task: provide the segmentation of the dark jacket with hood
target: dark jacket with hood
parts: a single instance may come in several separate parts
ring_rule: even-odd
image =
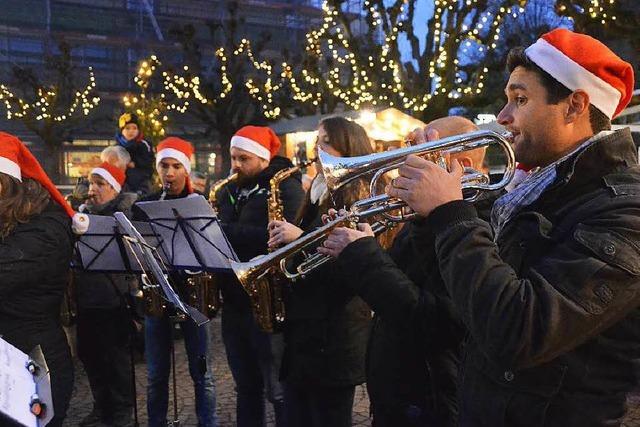
[[[129,294],[133,286],[135,286],[135,276],[124,274],[114,274],[90,272],[80,270],[74,271],[75,279],[75,284],[78,306],[80,310],[87,309],[107,309],[116,308],[120,306],[122,302],[122,298]],[[85,205],[83,212],[89,214],[107,216],[111,216],[116,212],[122,212],[129,217],[131,214],[131,208],[138,196],[133,193],[123,193],[121,192],[111,201],[99,206],[89,205]]]
[[[469,334],[465,348],[460,390],[460,424],[467,426],[619,426],[625,411],[626,393],[638,386],[640,350],[640,169],[629,129],[605,136],[558,166],[556,179],[535,202],[524,208],[511,219],[495,241],[491,226],[479,218],[474,206],[464,201],[451,202],[434,210],[427,219],[416,222],[414,243],[419,257],[429,253],[429,234],[435,235],[435,253],[446,289]],[[439,313],[433,301],[417,299],[408,281],[395,273],[392,265],[383,258],[374,256],[370,261],[381,265],[380,270],[361,263],[350,271],[352,278],[360,277],[358,291],[399,321],[420,319],[426,327],[436,323]],[[375,270],[377,282],[365,282],[370,270]],[[356,242],[345,250],[352,251],[367,242]]]
[[[270,180],[279,171],[294,166],[289,159],[280,156],[276,156],[271,159],[269,166],[255,177],[239,183],[233,182],[220,189],[217,196],[218,204],[218,216],[222,224],[223,230],[236,254],[241,261],[247,261],[259,255],[267,253],[268,229],[268,200],[270,189]],[[280,194],[284,209],[284,216],[289,221],[293,221],[304,197],[304,193],[301,183],[301,174],[297,172],[280,183]],[[241,286],[234,276],[230,274],[221,279],[225,306],[232,305],[238,309],[249,310],[249,300]]]

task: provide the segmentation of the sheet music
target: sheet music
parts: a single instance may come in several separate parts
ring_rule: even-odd
[[[0,412],[21,424],[28,427],[37,427],[38,423],[36,418],[30,411],[29,405],[31,396],[36,392],[36,386],[33,375],[26,368],[26,363],[29,358],[28,355],[19,350],[4,340],[0,339]]]

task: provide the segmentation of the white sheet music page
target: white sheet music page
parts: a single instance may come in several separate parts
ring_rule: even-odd
[[[4,340],[0,339],[0,411],[6,416],[14,420],[27,427],[37,427],[37,422],[36,418],[30,411],[29,405],[31,396],[35,393],[36,387],[34,382],[34,378],[25,366],[28,359],[28,355],[22,352]]]

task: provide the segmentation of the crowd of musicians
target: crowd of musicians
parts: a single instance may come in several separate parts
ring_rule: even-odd
[[[530,47],[512,49],[507,60],[506,104],[496,118],[511,134],[517,169],[505,189],[478,193],[472,202],[461,186],[467,170],[486,171],[484,147],[446,155],[446,169],[425,156],[407,155],[393,179],[383,179],[381,191],[405,203],[414,218],[394,229],[372,230],[374,216],[351,227],[336,227],[288,263],[301,262],[309,253],[330,259],[293,281],[274,273],[267,292],[272,317],[268,326],[257,317],[253,298],[232,272],[213,274],[222,296],[221,322],[222,338],[237,393],[237,426],[266,426],[265,400],[273,407],[276,427],[350,426],[356,385],[367,383],[373,426],[615,426],[623,423],[627,393],[637,388],[640,377],[640,167],[629,129],[611,131],[611,121],[632,99],[634,69],[594,38],[559,28],[546,34]],[[0,133],[0,336],[25,353],[40,345],[50,370],[54,416],[49,426],[61,426],[69,408],[74,376],[70,350],[60,322],[60,305],[68,283],[76,238],[87,228],[87,214],[110,216],[119,211],[138,221],[149,220],[135,203],[190,198],[202,191],[202,177],[191,172],[192,144],[178,137],[165,138],[155,149],[144,140],[135,114],[122,115],[115,144],[102,153],[103,163],[88,174],[88,194],[79,197],[73,207],[63,198],[23,143],[10,134]],[[211,197],[221,228],[240,261],[248,261],[301,240],[369,195],[370,173],[333,191],[320,166],[309,188],[303,188],[301,169],[280,154],[280,140],[269,127],[247,126],[236,132],[229,144],[233,176],[216,186]],[[133,426],[132,338],[136,330],[136,298],[143,290],[140,275],[73,270],[78,353],[91,385],[93,410],[80,426]],[[199,326],[187,317],[175,323],[176,311],[170,305],[143,315],[148,426],[165,426],[172,418],[168,412],[174,326],[179,325],[185,346],[199,427],[217,426],[211,323]],[[318,123],[316,150],[341,158],[373,154],[366,131],[353,121],[331,116]],[[441,117],[406,136],[415,146],[476,131],[478,127],[463,117]],[[193,272],[172,270],[168,279],[183,300],[188,301]],[[151,191],[154,169],[163,186]]]

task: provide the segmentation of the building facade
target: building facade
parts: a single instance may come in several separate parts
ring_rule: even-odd
[[[113,143],[117,117],[122,111],[121,99],[124,94],[136,88],[132,79],[140,60],[154,54],[173,63],[180,63],[183,53],[170,29],[190,24],[195,28],[198,43],[202,48],[202,64],[210,62],[213,57],[217,43],[210,33],[208,23],[223,24],[231,19],[227,1],[211,0],[0,0],[0,83],[9,86],[13,66],[31,68],[39,75],[46,75],[44,57],[57,53],[59,40],[65,40],[72,48],[72,60],[80,78],[86,78],[87,67],[92,67],[101,101],[97,109],[87,117],[96,123],[76,133],[65,142],[60,165],[61,184],[69,184],[96,164],[100,151],[106,146]],[[271,37],[267,49],[273,49],[274,56],[283,48],[295,48],[297,44],[304,43],[306,30],[321,19],[321,0],[237,0],[238,15],[241,19],[238,33],[253,41],[266,31]],[[0,129],[16,134],[29,143],[36,155],[42,158],[48,155],[38,137],[28,131],[20,121],[7,119],[4,109],[0,105]],[[199,155],[194,160],[196,168],[207,173],[215,173],[215,141],[194,140],[198,147]],[[173,134],[190,126],[188,114],[174,117],[176,126],[167,130]]]

